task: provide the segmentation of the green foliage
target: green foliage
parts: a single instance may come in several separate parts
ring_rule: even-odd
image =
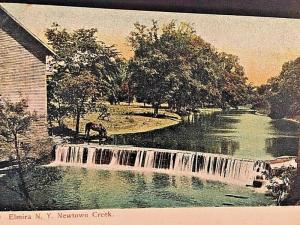
[[[283,167],[276,169],[272,169],[272,173],[266,174],[268,176],[265,178],[269,179],[270,183],[270,184],[266,185],[269,191],[269,195],[271,195],[276,201],[278,205],[281,205],[283,201],[287,198],[291,191],[295,178],[296,174],[296,170],[294,167],[290,166],[288,167]]]
[[[274,118],[291,117],[295,116],[300,114],[300,58],[295,59],[297,60],[287,62],[283,65],[282,70],[278,77],[274,77],[268,81],[268,87],[269,89],[267,93],[267,99],[271,107],[271,111],[270,116]]]
[[[23,99],[19,102],[13,103],[9,101],[0,98],[0,137],[1,149],[12,150],[14,145],[17,144],[16,142],[20,136],[25,136],[29,129],[32,123],[38,119],[36,113],[31,113],[27,110],[28,106],[27,105],[27,101]]]
[[[257,110],[261,113],[266,115],[270,114],[270,105],[268,101],[266,96],[268,91],[268,85],[264,84],[265,85],[258,86],[254,86],[250,85],[248,89],[248,103],[251,104],[252,108],[253,109]]]
[[[17,192],[24,200],[29,210],[33,207],[30,194],[31,189],[28,184],[34,183],[27,175],[29,171],[35,170],[39,160],[49,154],[52,144],[50,140],[46,138],[41,138],[37,139],[31,127],[38,119],[37,115],[28,111],[27,101],[23,99],[19,102],[14,103],[1,99],[0,100],[0,154],[11,162],[9,164],[16,167],[7,172],[5,181],[1,181],[3,186],[5,186],[11,190]]]
[[[121,101],[126,101],[130,98],[129,94],[128,79],[128,75],[127,70],[128,66],[127,62],[123,61],[119,61],[117,66],[116,67],[117,69],[111,78],[110,76],[107,82],[107,86],[106,90],[107,90],[106,94],[107,98],[110,103],[111,104],[115,104],[120,102]]]
[[[191,25],[183,22],[178,25],[173,21],[165,25],[160,30],[157,22],[153,20],[152,27],[147,27],[138,23],[135,24],[135,29],[130,33],[129,40],[135,54],[129,62],[130,83],[138,100],[150,104],[156,109],[163,103],[167,102],[169,106],[179,112],[187,110],[192,110],[207,105],[211,105],[223,107],[230,106],[237,106],[245,103],[248,92],[248,88],[243,68],[239,63],[238,57],[224,53],[218,53],[210,44],[206,42],[199,36]]]
[[[64,106],[68,109],[68,113],[78,120],[81,117],[86,113],[92,110],[94,103],[95,92],[97,92],[97,79],[89,73],[85,72],[81,74],[74,77],[68,74],[65,75],[57,85],[57,92],[60,97],[60,99],[64,104]],[[76,129],[77,131],[77,126]]]
[[[222,65],[222,75],[220,80],[219,78],[218,90],[220,91],[221,99],[220,98],[221,105],[219,105],[223,108],[230,106],[235,108],[240,105],[246,105],[248,96],[249,85],[246,84],[247,79],[245,76],[243,67],[239,63],[238,57],[233,55],[224,53],[223,52],[219,54],[219,65]]]
[[[72,116],[76,122],[76,136],[79,132],[80,118],[88,112],[95,110],[94,106],[98,100],[104,96],[112,98],[115,102],[118,90],[123,80],[119,78],[120,72],[123,62],[118,53],[113,46],[107,46],[102,42],[98,41],[96,37],[97,29],[79,29],[69,33],[66,29],[62,29],[58,24],[54,24],[51,28],[47,29],[46,34],[50,44],[56,54],[50,62],[50,69],[53,74],[48,79],[48,110],[50,125],[54,119],[61,125],[64,117],[68,116]]]
[[[142,101],[154,105],[158,106],[166,101],[166,96],[168,92],[170,85],[172,73],[172,62],[168,57],[162,50],[161,42],[158,36],[158,29],[157,24],[154,20],[152,28],[147,28],[144,26],[137,23],[135,26],[136,31],[131,32],[129,39],[135,53],[135,57],[129,61],[129,70],[131,74],[131,81],[133,85],[135,95]]]

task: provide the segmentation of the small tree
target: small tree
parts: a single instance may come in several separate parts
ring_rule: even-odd
[[[98,91],[97,86],[97,82],[96,78],[87,72],[77,76],[65,75],[57,87],[58,88],[57,92],[68,111],[74,119],[75,123],[76,138],[79,133],[80,123],[81,117],[86,113],[92,109],[95,104],[95,95]]]
[[[12,102],[0,99],[0,154],[10,159],[11,165],[16,165],[16,169],[12,172],[8,183],[1,183],[9,189],[18,193],[22,197],[24,198],[27,208],[30,209],[34,207],[30,195],[31,187],[33,185],[28,185],[28,171],[33,170],[36,165],[38,159],[46,153],[51,145],[48,139],[42,138],[38,140],[37,139],[33,140],[31,126],[38,118],[36,114],[28,111],[27,101],[23,99],[19,102],[13,103]],[[29,183],[35,183],[34,181]]]

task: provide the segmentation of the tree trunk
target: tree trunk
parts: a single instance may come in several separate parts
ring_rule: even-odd
[[[76,118],[76,122],[75,133],[76,131],[75,135],[75,139],[77,140],[79,135],[80,123],[80,113],[77,113]]]
[[[81,104],[79,105],[77,105],[76,118],[75,136],[75,140],[78,140],[80,128],[80,121],[81,113],[83,112],[83,108],[85,100],[85,95],[84,95],[81,100]]]
[[[26,205],[28,209],[32,209],[33,207],[33,203],[32,203],[30,195],[28,190],[27,189],[24,176],[23,171],[22,165],[20,169],[20,164],[18,163],[19,164],[18,173],[20,181],[19,185],[18,183],[19,188],[23,195],[26,203]]]
[[[183,108],[178,104],[176,106],[176,113],[180,115],[181,115],[182,111],[181,109]]]
[[[28,209],[32,209],[33,208],[33,204],[31,200],[29,192],[27,189],[26,185],[23,171],[23,167],[21,159],[21,157],[18,144],[18,137],[16,133],[14,136],[14,144],[16,152],[17,162],[18,166],[17,170],[19,178],[18,187],[20,191],[21,191],[23,196],[26,203],[26,205]]]
[[[156,104],[153,106],[154,110],[154,117],[157,117],[159,112],[159,104]]]

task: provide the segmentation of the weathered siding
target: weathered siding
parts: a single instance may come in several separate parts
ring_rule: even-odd
[[[27,98],[30,110],[34,110],[40,115],[46,116],[47,111],[46,108],[46,86],[45,63],[41,61],[37,58],[13,38],[0,28],[0,92],[3,97],[12,101],[17,101],[21,98]]]
[[[27,99],[30,112],[31,111],[35,111],[40,118],[39,122],[34,125],[34,129],[44,134],[46,133],[47,109],[47,97],[46,74],[46,58],[49,54],[49,50],[34,36],[14,19],[12,16],[7,13],[4,9],[0,8],[0,95],[5,99],[15,102],[23,98]]]

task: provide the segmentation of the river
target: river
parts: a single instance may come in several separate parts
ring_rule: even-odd
[[[148,147],[172,149],[205,152],[230,155],[240,158],[259,159],[263,160],[286,155],[293,156],[297,156],[298,144],[298,138],[300,127],[297,123],[286,120],[273,120],[269,117],[262,115],[258,115],[250,113],[244,113],[236,111],[232,111],[226,113],[222,112],[206,113],[194,115],[184,118],[183,122],[177,125],[167,128],[143,133],[119,135],[114,135],[114,144],[129,145]]]
[[[121,208],[178,207],[195,207],[216,206],[216,207],[228,205],[237,206],[264,206],[273,204],[273,200],[260,193],[256,193],[252,190],[244,187],[229,185],[218,182],[204,181],[194,177],[184,176],[178,176],[155,173],[146,173],[127,171],[110,171],[72,167],[45,167],[37,170],[32,174],[34,180],[29,185],[37,190],[31,192],[32,200],[36,210],[61,210],[80,209]],[[0,210],[26,210],[23,200],[15,193],[7,189],[0,185]],[[238,198],[227,197],[226,194],[233,194],[244,196],[244,199]],[[47,176],[51,176],[51,181],[43,183]],[[0,181],[0,182],[9,179],[4,177]]]
[[[273,200],[263,194],[254,192],[251,188],[226,184],[213,181],[205,181],[195,177],[134,171],[108,171],[91,168],[65,167],[41,167],[28,173],[26,177],[27,181],[27,186],[31,188],[30,192],[35,209],[41,210],[74,209],[113,208],[175,207],[224,206],[228,205],[239,206],[262,206],[274,204]],[[184,118],[183,122],[175,126],[149,132],[135,134],[117,135],[113,137],[114,144],[130,145],[215,153],[230,155],[240,158],[263,159],[268,159],[284,155],[296,155],[298,144],[299,124],[284,120],[273,120],[266,116],[247,113],[233,112],[224,113],[220,112],[200,114]],[[13,187],[16,183],[16,175],[11,171],[0,173],[0,210],[27,210],[21,197],[6,187]],[[243,199],[229,197],[225,194],[243,195]]]

